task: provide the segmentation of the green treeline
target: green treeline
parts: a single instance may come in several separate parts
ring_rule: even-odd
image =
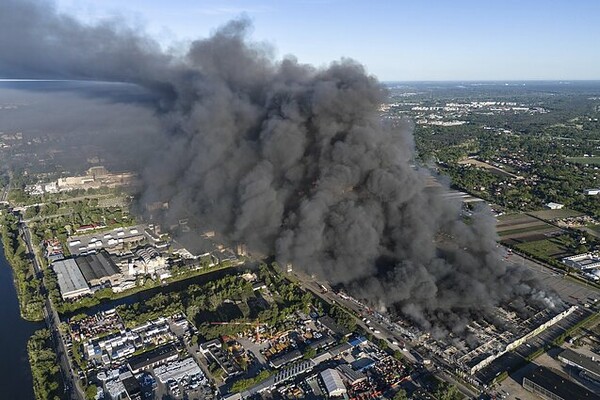
[[[13,270],[14,280],[20,306],[21,314],[24,319],[31,321],[39,321],[43,320],[43,298],[40,292],[40,283],[35,274],[34,268],[27,255],[26,244],[19,234],[17,217],[7,212],[3,212],[1,220],[2,226],[0,232],[6,258]]]
[[[32,372],[33,382],[35,397],[38,400],[56,400],[61,399],[61,395],[63,391],[57,357],[53,349],[49,329],[43,329],[35,332],[29,340],[27,344],[28,354]]]
[[[234,335],[248,329],[249,325],[244,324],[250,321],[267,324],[274,329],[283,330],[294,325],[293,313],[297,311],[308,312],[311,307],[322,309],[322,303],[311,294],[304,291],[296,284],[288,281],[271,267],[262,264],[258,272],[258,278],[266,284],[271,296],[270,302],[259,299],[253,290],[251,283],[237,276],[229,276],[201,285],[194,284],[179,292],[159,293],[143,303],[137,303],[118,307],[119,314],[130,327],[158,317],[184,311],[189,319],[197,326],[200,335],[206,339],[211,339],[224,335]],[[233,324],[215,325],[210,322],[239,322],[242,324]]]

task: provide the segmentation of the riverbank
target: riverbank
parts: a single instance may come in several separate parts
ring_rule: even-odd
[[[33,379],[33,387],[36,400],[57,399],[63,394],[64,390],[61,381],[61,372],[58,363],[57,357],[52,345],[50,331],[47,329],[42,329],[35,332],[30,338],[27,343],[27,351]]]
[[[21,317],[20,308],[14,284],[12,270],[4,256],[3,248],[0,244],[0,321],[0,348],[2,348],[2,361],[0,365],[0,388],[2,388],[2,398],[18,400],[34,400],[33,381],[27,351],[27,342],[29,338],[35,331],[44,327],[43,323],[28,322]]]
[[[18,222],[18,218],[4,210],[0,221],[1,227],[0,234],[4,251],[4,257],[12,269],[13,273],[13,282],[17,295],[21,317],[27,321],[38,322],[43,320],[43,299],[40,289],[41,283],[36,275],[31,261],[28,257],[27,247],[24,241],[19,234]]]

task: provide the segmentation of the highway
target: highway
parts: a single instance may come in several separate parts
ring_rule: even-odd
[[[43,281],[43,273],[36,257],[31,238],[31,234],[26,224],[21,220],[19,224],[19,228],[25,241],[37,276],[40,281],[41,294],[46,297],[44,311],[44,316],[46,324],[51,333],[52,337],[60,364],[65,390],[69,400],[85,400],[85,395],[74,372],[71,362],[68,356],[65,344],[59,329],[60,323],[60,318],[48,294]]]

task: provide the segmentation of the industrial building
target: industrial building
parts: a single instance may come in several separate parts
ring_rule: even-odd
[[[597,360],[588,357],[582,354],[576,352],[569,349],[564,349],[558,356],[558,360],[567,365],[575,367],[585,372],[587,376],[595,380],[600,381],[600,365]]]
[[[567,257],[563,258],[562,261],[565,264],[571,267],[578,269],[582,271],[587,271],[600,268],[600,255],[590,252]]]
[[[600,194],[600,188],[593,188],[591,189],[585,189],[584,193],[589,196],[595,196]]]
[[[219,339],[215,339],[210,341],[203,343],[199,345],[199,350],[208,358],[210,356],[223,370],[227,375],[227,377],[236,375],[242,372],[237,363],[233,360],[229,353],[223,350]]]
[[[165,363],[176,360],[178,357],[178,352],[176,348],[173,344],[167,344],[144,353],[131,357],[128,361],[128,365],[131,372],[135,374],[145,369],[152,368]]]
[[[563,204],[552,202],[550,202],[545,205],[548,209],[555,210],[561,209],[565,206]]]
[[[123,275],[117,266],[105,252],[100,252],[100,253],[83,256],[76,258],[76,262],[84,277],[90,287],[99,286],[108,283],[112,285],[118,285],[122,279]]]
[[[538,310],[528,307],[524,315],[524,310],[511,309],[510,305],[495,308],[494,320],[502,321],[502,326],[496,326],[492,320],[488,321],[484,320],[473,321],[467,325],[467,331],[471,336],[471,340],[468,344],[465,340],[457,339],[455,343],[445,341],[441,339],[434,339],[425,334],[421,334],[422,345],[428,350],[445,360],[448,364],[455,365],[466,375],[473,376],[503,355],[515,349],[527,341],[568,316],[576,310],[578,306],[572,306],[558,313],[554,310],[548,309]]]
[[[338,371],[334,369],[328,369],[320,373],[321,378],[325,385],[327,391],[330,397],[334,397],[341,396],[347,392],[347,390],[343,383],[342,379]]]
[[[181,361],[175,361],[154,368],[154,373],[160,382],[165,383],[172,381],[180,381],[186,377],[196,376],[200,376],[202,380],[202,384],[207,384],[208,382],[202,371],[196,362],[191,356]]]
[[[342,374],[347,382],[352,386],[367,380],[367,376],[363,373],[359,371],[354,370],[352,367],[347,364],[343,364],[337,367],[337,368]]]
[[[302,358],[302,353],[298,350],[294,350],[278,357],[276,357],[270,360],[269,363],[273,368],[277,369],[285,365]]]
[[[330,316],[326,315],[325,315],[318,318],[317,321],[319,324],[330,331],[335,335],[342,336],[348,334],[348,331],[344,328],[337,324]]]
[[[58,260],[52,263],[52,268],[57,276],[58,283],[63,300],[74,298],[91,293],[91,291],[81,271],[76,262],[72,259],[64,259],[62,260]]]
[[[600,400],[600,397],[580,386],[557,374],[551,370],[543,367],[538,366],[524,376],[522,382],[523,388],[537,395],[543,399],[550,400]]]

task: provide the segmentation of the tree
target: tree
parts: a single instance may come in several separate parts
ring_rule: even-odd
[[[93,400],[96,398],[97,392],[97,387],[94,385],[89,385],[91,386],[87,386],[85,390],[85,396],[86,400]]]
[[[394,395],[393,400],[407,400],[408,398],[406,390],[405,390],[401,388],[398,392]]]
[[[404,356],[401,351],[397,350],[395,350],[393,354],[393,356],[396,360],[401,361],[403,361],[404,357]]]
[[[317,352],[315,348],[311,347],[308,347],[305,351],[303,355],[303,358],[309,360],[307,359],[311,359],[315,357]]]
[[[446,382],[442,382],[438,384],[435,394],[435,397],[439,400],[460,400],[462,397],[457,387]]]

